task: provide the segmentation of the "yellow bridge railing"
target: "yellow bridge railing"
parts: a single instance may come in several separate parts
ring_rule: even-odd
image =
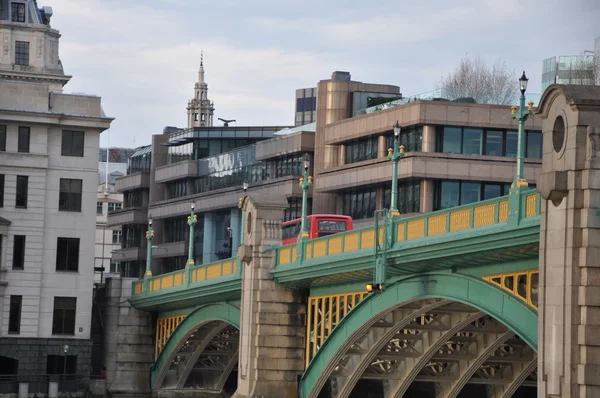
[[[133,297],[148,294],[183,288],[192,285],[219,278],[236,274],[241,276],[241,270],[238,258],[231,258],[211,263],[194,266],[185,269],[147,278],[133,283]]]
[[[408,218],[394,221],[393,242],[402,242],[431,237],[498,224],[507,223],[509,216],[509,197],[506,196]],[[333,255],[371,248],[375,247],[375,235],[374,228],[364,228],[303,242],[304,259],[308,260],[326,257]],[[533,191],[527,192],[519,198],[521,211],[520,218],[524,219],[540,215],[540,204],[539,193]],[[298,260],[298,244],[292,244],[278,248],[278,265],[284,265],[294,263]],[[380,227],[380,242],[383,242],[384,232]]]
[[[509,292],[516,297],[522,300],[528,305],[536,310],[538,309],[538,298],[539,276],[539,270],[532,270],[506,273],[484,276],[482,279],[500,288]]]

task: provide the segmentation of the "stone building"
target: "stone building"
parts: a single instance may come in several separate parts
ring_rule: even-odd
[[[48,7],[38,8],[34,0],[1,1],[0,5],[0,308],[0,375],[18,375],[25,383],[31,375],[68,374],[83,378],[89,374],[91,350],[90,333],[94,269],[95,211],[98,180],[97,172],[100,133],[109,128],[112,119],[105,116],[99,96],[63,94],[63,87],[72,77],[65,74],[58,53],[59,32],[51,27],[52,8]]]
[[[194,89],[194,97],[188,102],[187,111],[188,124],[187,125],[188,128],[197,127],[209,127],[213,125],[214,103],[208,99],[208,86],[205,80],[205,74],[203,62],[203,57],[202,55],[198,75],[198,80],[195,84]]]

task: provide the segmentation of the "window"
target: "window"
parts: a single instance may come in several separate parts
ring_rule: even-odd
[[[172,218],[164,219],[163,225],[164,235],[163,235],[165,243],[178,242],[186,240],[187,232],[189,228],[187,224],[187,218],[183,217],[176,217]]]
[[[29,153],[30,149],[30,128],[28,127],[23,126],[19,126],[18,131],[18,152],[27,153]]]
[[[6,151],[6,132],[7,126],[5,125],[0,125],[0,151]]]
[[[402,127],[399,138],[399,145],[404,146],[405,152],[420,152],[422,149],[422,126],[411,126],[407,127]],[[390,131],[387,136],[386,155],[389,148],[393,148],[394,141],[393,131]]]
[[[198,113],[195,113],[194,116],[194,121],[198,121]]]
[[[97,214],[99,215],[103,214],[103,202],[97,202]]]
[[[28,176],[16,176],[16,195],[15,208],[27,208],[28,194]]]
[[[376,195],[377,188],[368,188],[368,189],[346,192],[343,197],[344,205],[344,214],[350,216],[354,219],[361,219],[373,217],[376,207],[376,201],[377,193]]]
[[[4,174],[0,174],[0,208],[3,207],[4,201],[4,190],[5,180],[5,176]]]
[[[397,208],[401,214],[420,212],[420,180],[400,180],[398,184],[398,197]],[[385,201],[384,202],[384,207],[389,209],[391,202],[391,186],[386,188],[384,194]]]
[[[345,148],[346,164],[348,164],[377,158],[378,154],[378,136],[370,136],[368,137],[351,141],[345,143]]]
[[[510,189],[510,184],[490,182],[457,181],[453,180],[437,180],[434,186],[434,210],[441,210],[461,205],[465,205],[483,200],[491,199],[508,194]],[[534,188],[534,185],[530,185],[530,188]]]
[[[20,332],[21,317],[22,301],[22,295],[11,295],[10,298],[9,323],[8,334],[19,334]]]
[[[446,153],[468,154],[513,157],[517,157],[518,141],[518,132],[514,130],[486,130],[470,128],[442,126],[438,130],[438,151]],[[540,131],[525,131],[525,157],[542,159],[542,135]]]
[[[82,184],[82,180],[78,179],[62,179],[61,177],[60,182],[59,205],[59,211],[68,211],[81,212]]]
[[[11,5],[11,21],[14,22],[25,22],[25,5],[26,4],[22,3],[13,2]]]
[[[167,183],[168,197],[168,199],[171,199],[186,196],[187,194],[187,181],[183,180],[179,180],[181,181],[176,181]]]
[[[122,208],[122,204],[120,203],[108,203],[108,209],[109,213],[114,211],[119,210]]]
[[[201,121],[205,121],[206,119],[206,115],[207,114],[203,113],[201,115]]]
[[[118,262],[116,263],[111,262],[110,265],[110,273],[119,273],[119,264]]]
[[[301,218],[302,214],[302,198],[288,198],[288,207],[284,211],[284,215],[283,222],[289,221]],[[307,215],[312,215],[312,199],[308,198],[307,201]]]
[[[62,139],[61,156],[84,157],[84,131],[72,131],[66,130],[62,132]]]
[[[20,270],[24,269],[25,248],[26,236],[22,235],[15,235],[13,245],[13,263],[12,268],[16,270]]]
[[[137,190],[126,191],[124,195],[124,206],[127,208],[143,207],[147,206],[148,198],[148,189],[135,189]]]
[[[77,355],[66,355],[47,355],[47,367],[46,374],[51,375],[73,374],[73,375],[77,373]]]
[[[56,271],[67,271],[76,272],[78,271],[80,238],[66,238],[58,237],[57,242],[56,269]]]
[[[75,335],[76,303],[76,297],[54,297],[54,303],[53,319],[52,334],[54,335],[58,334],[67,335]]]
[[[15,65],[29,66],[29,42],[19,41],[15,41]]]
[[[121,243],[122,235],[122,231],[120,230],[113,230],[112,233],[112,243],[115,244],[119,244]]]
[[[276,172],[275,177],[277,178],[287,176],[302,176],[303,172],[303,157],[300,153],[299,155],[294,155],[277,158],[275,161],[275,170]]]

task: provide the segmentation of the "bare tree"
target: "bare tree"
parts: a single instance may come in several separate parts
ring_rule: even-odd
[[[514,104],[518,97],[518,77],[514,70],[512,71],[507,70],[506,64],[500,59],[490,67],[478,56],[473,58],[467,56],[462,59],[458,67],[446,76],[441,78],[440,86],[443,97],[450,100],[455,100],[461,98],[473,98],[477,103],[488,104]]]

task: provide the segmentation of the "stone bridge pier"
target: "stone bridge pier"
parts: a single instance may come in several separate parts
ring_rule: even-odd
[[[572,86],[554,85],[545,90],[537,112],[543,121],[543,159],[542,174],[538,181],[538,187],[543,197],[540,226],[540,257],[539,261],[540,281],[538,381],[538,396],[570,398],[600,397],[600,151],[600,86]]]

